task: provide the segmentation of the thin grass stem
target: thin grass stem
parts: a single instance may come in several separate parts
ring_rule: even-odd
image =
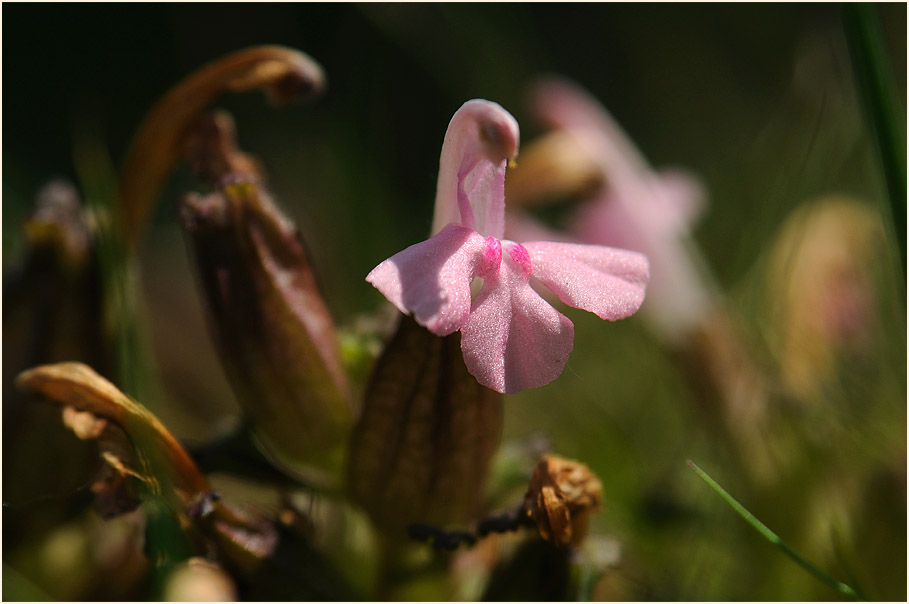
[[[687,464],[694,472],[749,524],[766,539],[811,574],[843,595],[855,601],[861,601],[865,600],[852,587],[830,576],[805,559],[784,542],[780,537],[758,519],[733,497],[705,472],[692,461],[688,459]]]

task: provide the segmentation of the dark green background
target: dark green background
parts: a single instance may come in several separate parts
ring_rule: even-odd
[[[525,105],[526,88],[538,74],[555,73],[574,79],[605,104],[654,166],[683,166],[703,178],[710,206],[694,233],[710,267],[754,334],[764,325],[755,294],[762,255],[783,220],[799,204],[827,193],[844,193],[886,210],[886,194],[872,138],[855,90],[839,4],[107,4],[3,4],[3,271],[20,260],[22,223],[37,187],[56,175],[76,180],[72,157],[76,136],[90,131],[119,163],[142,116],[167,89],[195,68],[228,52],[255,44],[283,44],[305,51],[325,67],[329,84],[325,97],[309,105],[272,109],[258,94],[224,97],[217,103],[236,117],[241,147],[264,161],[278,202],[299,222],[333,313],[341,325],[379,307],[383,300],[362,278],[379,261],[426,236],[429,229],[442,136],[453,112],[467,99],[482,97],[498,102],[518,118],[525,146],[540,133]],[[636,319],[608,326],[582,313],[569,313],[579,332],[570,366],[557,384],[506,399],[506,438],[545,430],[559,453],[586,461],[603,480],[607,508],[596,520],[598,532],[619,538],[629,561],[620,573],[629,597],[661,599],[829,599],[835,595],[784,558],[724,508],[683,465],[692,456],[766,519],[785,524],[791,501],[809,510],[796,486],[779,497],[756,495],[700,423],[691,394],[658,343]],[[175,211],[181,195],[201,187],[181,166],[163,190],[141,258],[145,332],[163,386],[155,399],[145,401],[180,438],[202,438],[237,410],[210,344]],[[25,461],[4,455],[4,521],[41,513],[90,478],[88,474],[21,489],[6,476],[48,474],[51,454]],[[875,418],[895,430],[905,423],[905,339],[877,343],[885,378],[841,394],[851,400],[885,400]],[[858,543],[846,543],[822,563],[848,582],[851,555],[890,561],[871,572],[870,596],[898,600],[905,596],[905,551],[886,540],[871,554]],[[900,106],[906,112],[906,4],[878,6]],[[887,430],[846,425],[832,448],[865,451]],[[905,534],[905,517],[886,503],[871,509],[899,535]],[[905,331],[904,300],[886,302],[888,324]],[[3,348],[4,365],[15,364],[17,351]],[[3,543],[5,554],[29,540]]]

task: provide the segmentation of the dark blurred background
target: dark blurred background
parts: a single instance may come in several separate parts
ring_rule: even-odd
[[[853,196],[887,213],[887,195],[870,131],[852,79],[841,4],[107,4],[6,4],[3,8],[3,273],[20,261],[24,242],[21,228],[40,186],[54,176],[76,180],[74,140],[90,131],[119,166],[138,123],[156,99],[190,71],[228,52],[255,44],[281,44],[303,50],[324,66],[329,84],[326,96],[308,105],[272,109],[259,94],[224,96],[217,104],[235,116],[241,148],[263,160],[277,201],[297,220],[314,260],[329,305],[341,325],[379,307],[383,300],[362,278],[387,256],[425,237],[430,226],[441,139],[451,115],[466,99],[496,100],[518,118],[524,146],[540,133],[524,101],[534,77],[554,73],[573,79],[605,104],[654,166],[681,166],[700,176],[709,194],[709,208],[694,234],[713,273],[756,332],[762,324],[754,297],[759,262],[787,215],[801,202],[832,193]],[[575,312],[578,336],[570,367],[555,386],[506,399],[506,438],[546,431],[559,452],[588,462],[604,481],[606,510],[597,520],[600,531],[619,537],[631,559],[615,593],[638,599],[827,599],[833,595],[747,529],[693,480],[683,461],[700,453],[713,468],[723,467],[723,449],[712,446],[678,374],[652,337],[634,319],[611,327]],[[213,353],[176,214],[181,195],[200,188],[186,168],[177,169],[162,193],[141,256],[143,302],[151,361],[161,376],[159,396],[147,403],[179,437],[201,439],[236,415],[236,406]],[[896,395],[873,429],[844,437],[857,448],[880,437],[880,425],[896,422],[894,440],[905,421],[905,340],[878,342],[888,373],[856,397]],[[68,494],[73,484],[18,487],[7,477],[36,472],[42,461],[26,470],[4,450],[4,521]],[[906,106],[906,4],[877,4],[902,113]],[[905,588],[905,549],[875,541],[894,566],[873,576],[869,593],[896,600]],[[905,331],[904,298],[884,305],[897,331]],[[4,335],[4,374],[20,369]],[[733,466],[718,473],[733,485],[745,483]],[[4,552],[28,542],[28,534],[14,544],[4,539]],[[851,568],[837,552],[838,570]],[[905,535],[904,515],[895,542]],[[854,556],[855,542],[841,546]],[[52,526],[30,527],[44,535]]]

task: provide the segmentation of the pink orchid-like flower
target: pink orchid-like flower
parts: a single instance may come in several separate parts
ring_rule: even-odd
[[[644,253],[650,262],[650,278],[647,295],[642,311],[656,331],[670,340],[678,340],[699,322],[712,307],[712,284],[702,268],[703,263],[689,236],[690,229],[704,207],[705,193],[696,178],[680,170],[654,171],[612,117],[601,104],[578,86],[557,77],[539,81],[530,94],[533,109],[548,127],[569,134],[597,165],[604,183],[596,195],[578,209],[567,227],[567,233],[547,237],[573,240],[591,244],[615,246]],[[519,240],[540,237],[544,228],[524,215],[519,219],[509,219],[509,236]]]
[[[448,127],[441,153],[432,237],[411,246],[379,264],[365,278],[402,312],[414,314],[416,321],[440,337],[461,330],[461,348],[467,368],[481,384],[504,394],[545,385],[561,375],[573,346],[573,323],[533,291],[530,279],[535,279],[569,305],[589,311],[608,321],[630,317],[642,304],[648,276],[648,259],[638,253],[601,246],[547,242],[517,243],[503,239],[505,227],[504,182],[507,163],[516,156],[519,142],[519,127],[513,116],[496,103],[475,99],[464,104],[454,115]],[[482,278],[482,289],[472,298],[473,280]]]

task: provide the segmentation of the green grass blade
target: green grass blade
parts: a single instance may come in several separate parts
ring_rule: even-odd
[[[856,84],[876,139],[889,197],[895,235],[900,248],[903,272],[905,276],[907,265],[907,244],[906,237],[907,201],[905,124],[900,121],[905,111],[900,109],[894,82],[892,69],[887,57],[879,15],[875,11],[880,10],[872,3],[849,3],[844,6],[843,17]]]
[[[689,459],[686,464],[749,524],[770,542],[803,568],[820,580],[828,585],[841,594],[855,601],[862,601],[863,599],[852,587],[835,579],[818,568],[789,547],[781,538],[759,520],[706,473]]]

